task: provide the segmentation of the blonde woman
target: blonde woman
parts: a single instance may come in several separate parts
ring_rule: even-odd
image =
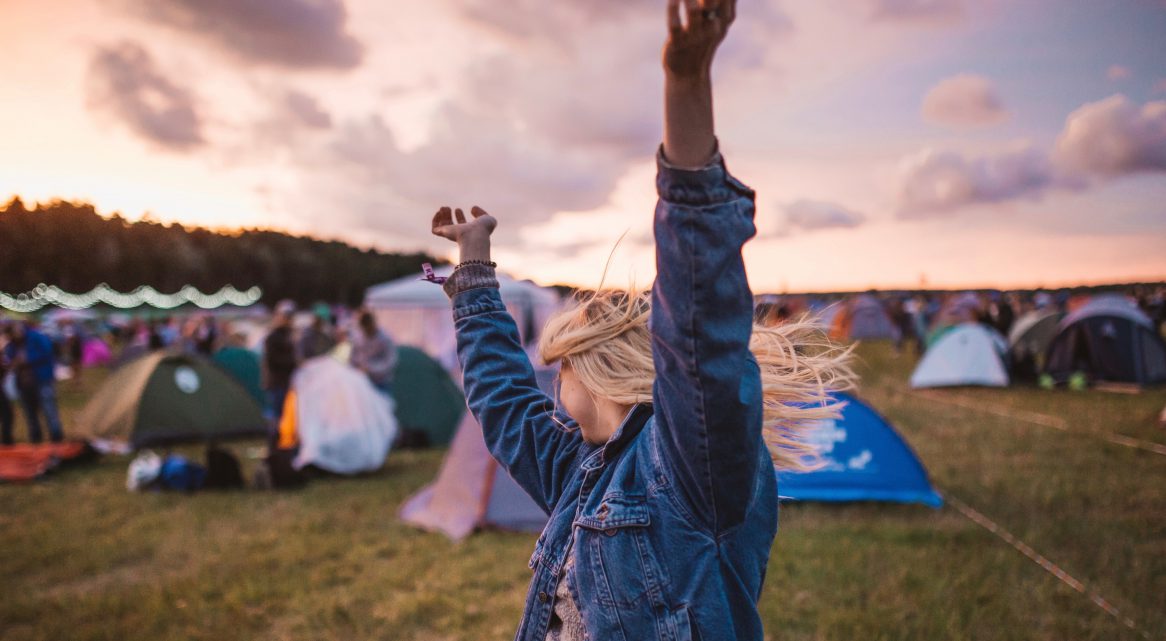
[[[752,327],[752,299],[741,256],[742,245],[754,234],[754,193],[727,173],[714,138],[710,70],[713,56],[734,18],[734,0],[668,0],[669,35],[665,49],[665,132],[658,163],[656,219],[657,277],[651,293],[599,292],[549,321],[539,345],[543,360],[561,363],[559,403],[540,392],[514,322],[501,301],[490,255],[490,236],[498,222],[478,206],[470,218],[445,206],[433,218],[433,233],[458,243],[461,263],[444,286],[451,297],[468,405],[481,424],[491,453],[550,516],[529,563],[534,572],[516,639],[528,640],[743,640],[764,638],[757,607],[778,519],[778,497],[773,466],[799,466],[807,449],[795,438],[800,421],[832,414],[825,388],[848,377],[840,356],[815,340],[810,327],[793,323],[774,328]]]

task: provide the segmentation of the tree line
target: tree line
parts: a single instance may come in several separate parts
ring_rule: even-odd
[[[99,215],[91,204],[57,200],[29,208],[17,197],[0,209],[0,291],[16,295],[44,282],[74,293],[86,292],[102,282],[121,292],[146,284],[168,294],[188,284],[210,293],[230,284],[242,290],[257,285],[263,290],[263,302],[270,304],[288,297],[302,306],[319,301],[357,306],[369,286],[420,271],[421,262],[443,263],[424,253],[401,254],[359,249],[343,242],[321,240],[267,230],[251,229],[230,233],[147,220],[131,222],[116,214],[109,218]]]

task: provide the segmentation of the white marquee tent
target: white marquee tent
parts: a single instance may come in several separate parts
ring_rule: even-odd
[[[450,301],[440,286],[422,279],[418,276],[409,276],[371,287],[366,292],[364,304],[375,316],[378,324],[398,343],[417,346],[439,361],[446,369],[455,370],[457,366],[456,345]],[[537,285],[529,281],[520,281],[499,272],[498,277],[502,297],[527,343],[533,341],[549,317],[560,307],[560,297],[555,290]],[[452,265],[435,269],[437,276],[449,276],[453,270]]]

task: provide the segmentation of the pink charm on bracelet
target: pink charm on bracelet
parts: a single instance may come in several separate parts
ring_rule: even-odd
[[[423,263],[422,268],[424,273],[424,277],[418,280],[425,280],[440,285],[445,283],[448,279],[447,277],[436,275],[430,263]]]

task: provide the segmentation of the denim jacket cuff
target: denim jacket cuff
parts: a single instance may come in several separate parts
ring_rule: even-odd
[[[463,291],[480,288],[498,288],[499,284],[496,278],[495,268],[480,264],[468,264],[457,267],[448,279],[443,285],[443,289],[451,299]]]
[[[741,197],[754,198],[754,191],[731,176],[728,172],[718,146],[707,164],[703,167],[695,169],[684,168],[673,165],[665,158],[662,144],[657,153],[657,186],[658,194],[663,200],[682,205],[701,206],[723,203]]]
[[[506,311],[505,305],[501,298],[500,291],[496,284],[491,287],[485,286],[468,289],[463,289],[453,294],[452,299],[453,315],[455,322],[464,318],[478,314],[493,312]]]

